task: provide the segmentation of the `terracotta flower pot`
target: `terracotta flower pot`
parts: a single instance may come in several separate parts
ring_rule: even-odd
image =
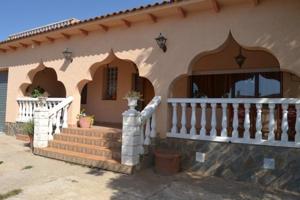
[[[165,175],[172,175],[178,173],[180,170],[180,163],[181,157],[179,153],[171,150],[162,149],[158,149],[154,151],[155,157],[155,171],[160,174]]]
[[[79,122],[79,126],[82,128],[90,128],[92,124],[92,120],[91,117],[80,117]]]

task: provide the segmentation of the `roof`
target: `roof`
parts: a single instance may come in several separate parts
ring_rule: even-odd
[[[165,1],[158,3],[150,4],[143,6],[138,7],[117,12],[112,13],[104,15],[86,19],[84,20],[78,20],[73,18],[68,20],[66,20],[59,22],[36,28],[26,31],[10,35],[7,39],[0,42],[0,44],[2,44],[32,36],[52,31],[64,28],[70,27],[81,24],[93,21],[109,18],[114,16],[126,14],[142,10],[145,10],[151,8],[165,5],[183,1],[189,1],[187,0],[168,0],[170,1]]]

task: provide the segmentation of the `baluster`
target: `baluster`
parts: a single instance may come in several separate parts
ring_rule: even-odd
[[[296,129],[295,141],[296,143],[300,143],[300,104],[296,104],[296,118],[295,131]]]
[[[281,136],[281,141],[284,142],[288,142],[288,110],[287,110],[288,108],[288,104],[283,104],[281,105],[282,107],[282,118],[281,127],[282,131]]]
[[[233,106],[234,115],[233,118],[233,122],[232,127],[233,125],[232,137],[234,138],[238,138],[239,134],[238,133],[238,124],[239,126],[238,112],[239,104],[237,103],[232,104]]]
[[[211,122],[211,126],[210,135],[211,137],[215,137],[217,132],[216,129],[216,124],[217,126],[216,121],[216,103],[212,103],[211,106],[212,110],[211,113],[212,111]]]
[[[201,125],[200,136],[206,136],[206,103],[201,103]]]
[[[243,136],[245,140],[246,138],[246,140],[250,139],[250,116],[249,112],[250,104],[246,103],[245,105],[244,103],[245,112],[244,127],[244,134]]]
[[[172,126],[171,133],[173,134],[177,133],[177,105],[176,103],[172,103],[173,112],[172,115]]]
[[[190,134],[192,135],[196,135],[196,126],[195,128],[196,124],[196,103],[191,103],[192,112],[191,115],[191,125]]]
[[[271,103],[269,105],[269,131],[268,140],[272,141],[276,138],[274,138],[275,134],[274,133],[275,127],[274,112],[275,104]]]
[[[227,105],[226,103],[222,103],[222,126],[221,137],[227,137]]]
[[[21,119],[22,117],[22,122],[25,122],[26,118],[26,113],[25,115],[26,111],[26,107],[25,109],[26,105],[24,101],[21,102],[22,106],[22,115]]]
[[[144,141],[144,124],[140,126],[140,132],[141,130],[140,134],[140,138],[139,153],[140,155],[144,154],[144,145],[143,147]]]
[[[144,144],[145,145],[150,145],[150,119],[148,119],[146,123],[145,137]]]
[[[150,136],[151,138],[155,138],[156,136],[156,117],[155,112],[153,112],[151,120],[151,131]]]
[[[18,121],[22,121],[22,102],[21,101],[17,101],[19,106],[18,120]]]
[[[255,138],[257,141],[261,141],[262,139],[262,122],[261,124],[262,116],[262,104],[258,103],[256,105],[257,114],[256,123],[256,133]]]
[[[32,120],[33,118],[33,114],[32,101],[28,101],[28,120]]]
[[[67,123],[68,119],[68,106],[67,106],[63,108],[63,123],[62,127],[65,128],[69,127],[68,126],[68,121]]]
[[[52,115],[49,119],[48,130],[49,131],[48,136],[49,140],[53,140],[53,117]]]
[[[60,122],[61,115],[61,111],[60,109],[57,113],[56,118],[56,122],[55,120],[56,125],[55,134],[61,133],[60,132],[60,128],[61,120]]]
[[[25,103],[25,122],[28,122],[29,120],[29,103],[27,100]]]
[[[181,115],[181,126],[180,133],[183,134],[187,134],[186,123],[186,103],[181,103],[182,112]]]

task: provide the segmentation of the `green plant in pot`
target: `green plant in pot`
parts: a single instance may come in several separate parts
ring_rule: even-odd
[[[29,122],[24,123],[23,128],[23,132],[29,136],[30,142],[30,147],[33,151],[33,146],[34,130],[34,123],[33,121],[29,121]]]
[[[78,123],[80,128],[91,128],[92,124],[93,126],[94,120],[94,116],[90,115],[87,115],[84,109],[82,109],[80,113],[80,114],[77,115]]]
[[[37,87],[33,89],[31,93],[31,97],[36,98],[44,96],[45,90],[39,86],[37,86]]]

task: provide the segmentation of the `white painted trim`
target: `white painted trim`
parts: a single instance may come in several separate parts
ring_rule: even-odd
[[[197,103],[201,104],[202,103],[211,104],[220,103],[218,104],[224,103],[231,104],[235,103],[236,104],[254,104],[258,103],[263,104],[300,104],[300,99],[298,98],[170,98],[166,101],[169,103]]]
[[[229,143],[246,144],[255,145],[272,146],[283,147],[296,148],[300,148],[300,142],[296,143],[297,142],[287,142],[276,140],[271,141],[265,140],[248,139],[242,138],[223,137],[219,136],[213,137],[209,136],[195,135],[186,134],[176,133],[167,132],[167,137],[183,139],[198,140],[208,141],[217,142]]]

